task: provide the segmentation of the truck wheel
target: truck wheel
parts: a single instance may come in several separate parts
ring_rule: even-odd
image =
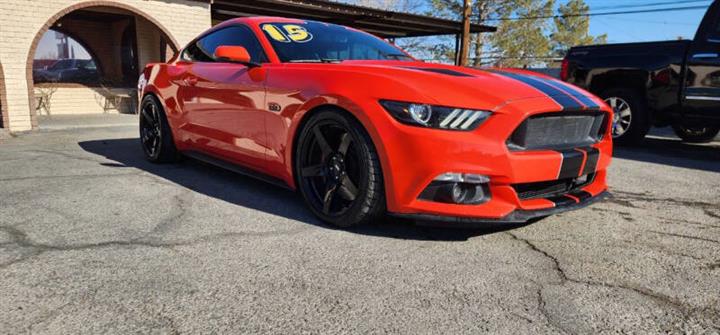
[[[601,96],[605,102],[613,108],[614,114],[612,129],[612,136],[615,143],[622,145],[627,145],[636,144],[642,141],[649,130],[650,126],[650,121],[645,102],[638,93],[632,90],[624,89],[612,89],[602,93]]]
[[[698,127],[688,127],[681,125],[673,125],[672,127],[676,135],[681,138],[684,142],[695,143],[707,143],[712,141],[720,132],[720,127],[716,126]]]

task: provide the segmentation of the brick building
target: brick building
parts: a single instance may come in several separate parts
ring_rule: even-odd
[[[42,84],[35,85],[33,78],[33,61],[40,38],[50,29],[60,31],[81,42],[98,62],[97,66],[104,80],[114,83],[110,89],[123,91],[133,85],[119,80],[122,74],[122,59],[118,55],[123,36],[133,44],[137,68],[148,62],[161,60],[169,53],[180,48],[197,35],[212,26],[210,0],[199,1],[187,0],[97,0],[90,1],[69,0],[0,0],[0,110],[2,115],[0,126],[11,131],[25,131],[37,127],[37,91],[42,89]],[[52,99],[53,113],[102,112],[102,90],[96,85],[86,85],[67,83],[56,83]]]
[[[201,32],[222,21],[234,17],[258,15],[293,17],[345,24],[388,38],[454,34],[457,40],[462,30],[460,22],[412,14],[391,12],[322,0],[0,0],[0,127],[0,131],[20,132],[37,128],[40,114],[100,113],[109,112],[131,112],[134,107],[134,91],[139,72],[148,62],[165,61]],[[39,53],[39,44],[54,37],[55,59],[44,59]],[[72,59],[76,48],[68,48],[71,39],[90,59]],[[495,28],[472,24],[470,32],[489,32]],[[77,73],[84,72],[92,76],[77,80]],[[76,78],[67,78],[74,73]]]

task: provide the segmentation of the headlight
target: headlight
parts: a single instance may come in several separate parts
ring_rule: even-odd
[[[453,130],[461,130],[466,131],[475,129],[487,119],[492,113],[487,111],[447,107],[423,104],[381,100],[380,103],[394,118],[403,123],[416,126]]]

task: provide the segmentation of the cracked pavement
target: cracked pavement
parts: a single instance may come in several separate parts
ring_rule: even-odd
[[[332,229],[317,221],[294,193],[191,160],[176,165],[153,165],[143,161],[132,116],[107,116],[111,123],[74,129],[58,126],[0,141],[0,334],[190,333],[570,333],[720,333],[720,143],[686,145],[664,135],[653,136],[643,147],[617,149],[609,181],[614,198],[585,209],[555,216],[524,226],[461,230],[423,227],[392,219],[349,231]]]

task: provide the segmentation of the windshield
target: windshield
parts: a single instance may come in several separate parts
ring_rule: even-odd
[[[306,21],[301,23],[265,23],[260,26],[282,62],[337,62],[345,60],[393,60],[412,61],[413,59],[394,46],[372,35],[342,26],[311,21]]]

